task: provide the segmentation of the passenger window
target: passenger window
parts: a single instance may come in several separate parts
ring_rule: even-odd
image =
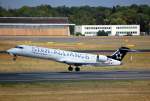
[[[14,48],[23,49],[23,47],[19,46],[17,46]]]

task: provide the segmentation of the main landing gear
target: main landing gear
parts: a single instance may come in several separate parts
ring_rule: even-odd
[[[70,65],[68,68],[69,71],[73,71],[73,67]],[[77,65],[75,68],[75,72],[76,70],[77,72],[81,70],[80,69]]]
[[[73,67],[71,67],[71,64],[68,68],[69,71],[73,71]]]
[[[75,68],[75,72],[76,70],[77,72],[81,70],[80,69],[78,66]]]

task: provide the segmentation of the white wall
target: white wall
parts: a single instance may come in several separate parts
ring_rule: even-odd
[[[78,32],[82,34],[84,34],[82,28],[83,27],[85,26],[75,26],[75,33],[79,33]]]
[[[140,35],[140,26],[138,25],[81,25],[79,26],[75,26],[75,33],[78,32],[79,32],[86,36],[96,36],[96,34],[99,30],[103,31],[102,30],[106,31],[110,31],[112,33],[109,35],[113,36],[117,35],[116,34],[121,36],[123,35],[127,35],[127,33],[131,33],[133,35]]]

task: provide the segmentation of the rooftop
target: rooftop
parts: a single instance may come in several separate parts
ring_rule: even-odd
[[[40,24],[38,23],[43,24],[68,24],[69,22],[68,23],[68,18],[66,17],[0,17],[0,23],[30,23],[35,24],[37,23]]]

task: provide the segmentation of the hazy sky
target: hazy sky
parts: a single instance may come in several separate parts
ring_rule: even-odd
[[[146,4],[150,5],[150,0],[0,0],[0,5],[5,8],[19,8],[25,5],[30,6],[35,6],[43,4],[48,4],[55,7],[58,6],[63,6],[63,5],[71,7],[69,6],[81,6],[85,5],[94,6],[98,6],[111,7],[117,5],[125,6],[127,5],[136,4],[140,5],[138,4]]]

